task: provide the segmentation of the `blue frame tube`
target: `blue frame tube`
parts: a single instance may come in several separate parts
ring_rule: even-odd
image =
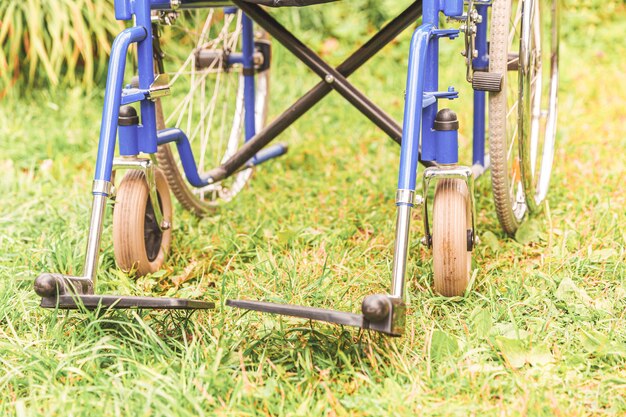
[[[244,107],[245,111],[244,116],[245,140],[247,141],[253,137],[256,133],[255,110],[255,88],[254,63],[253,58],[255,46],[254,41],[253,22],[248,16],[244,14],[242,20],[242,55],[244,79]]]
[[[203,187],[209,184],[209,178],[204,178],[200,177],[190,144],[188,138],[182,130],[178,128],[169,128],[161,130],[157,133],[157,143],[160,145],[174,142],[177,146],[184,172],[188,182],[193,186],[198,188]]]
[[[423,4],[423,23],[414,33],[411,41],[404,113],[403,128],[398,185],[398,189],[415,190],[420,146],[420,129],[421,131],[421,160],[426,161],[437,161],[437,139],[439,135],[432,129],[438,110],[436,98],[433,103],[424,103],[424,93],[438,94],[439,44],[439,37],[448,37],[453,38],[458,35],[458,30],[438,30],[439,13],[443,11],[448,16],[459,15],[463,10],[463,0],[426,0]],[[444,148],[446,161],[458,160],[458,146],[453,149]],[[446,141],[447,145],[452,146],[455,141]]]
[[[416,183],[417,167],[419,159],[419,143],[425,75],[424,65],[426,60],[429,44],[435,25],[431,23],[424,23],[413,34],[410,47],[406,94],[403,123],[398,189],[404,189],[415,190]],[[424,22],[427,18],[426,4],[424,4]]]
[[[488,53],[487,23],[488,15],[488,9],[491,5],[483,4],[476,4],[476,10],[483,20],[477,24],[477,30],[475,40],[475,46],[478,53],[476,58],[472,59],[472,66],[475,71],[488,71],[489,64]]]
[[[136,26],[145,28],[147,35],[145,39],[138,43],[137,48],[138,60],[139,89],[149,90],[154,81],[154,70],[152,32],[152,28],[150,4],[148,0],[134,1],[134,9],[136,20]],[[155,153],[157,150],[156,129],[156,104],[151,100],[143,100],[140,102],[141,114],[141,122],[139,138],[139,151],[147,153]]]
[[[483,166],[485,165],[485,144],[486,114],[486,91],[474,91],[473,98],[473,107],[474,111],[473,118],[473,164],[479,164]]]
[[[127,52],[131,43],[135,43],[143,41],[148,36],[148,32],[145,27],[137,26],[126,29],[119,34],[115,39],[112,46],[107,78],[98,149],[98,153],[94,179],[110,182],[111,176],[113,159],[115,150],[117,126],[121,101],[121,95]]]
[[[422,160],[432,161],[436,160],[436,145],[435,136],[432,127],[437,113],[438,107],[436,99],[433,104],[425,108],[422,113],[422,124],[421,154]],[[439,50],[438,39],[431,36],[426,55],[426,60],[419,64],[424,68],[425,76],[424,87],[422,92],[417,92],[422,95],[424,91],[430,92],[434,92],[438,91],[438,78]],[[423,22],[432,24],[435,29],[438,25],[440,6],[440,1],[428,0],[423,3]]]
[[[486,118],[486,92],[475,90],[473,94],[473,164],[485,165],[485,140]],[[475,42],[478,56],[472,60],[472,66],[475,71],[487,71],[489,67],[488,52],[487,26],[488,10],[489,5],[483,4],[477,4],[476,8],[483,21],[477,25],[477,30]]]
[[[127,52],[131,43],[137,43],[139,86],[139,91],[149,91],[155,79],[154,68],[151,14],[150,10],[170,3],[163,0],[115,0],[116,19],[128,20],[135,16],[135,26],[125,30],[117,36],[113,44],[110,59],[96,166],[95,180],[110,181],[116,144],[116,134],[119,129],[118,125],[119,109],[122,102],[122,89]],[[143,98],[140,100],[141,116],[141,124],[133,128],[132,136],[137,138],[136,145],[124,148],[124,153],[134,152],[155,153],[159,144],[176,142],[187,181],[194,187],[202,187],[209,184],[209,178],[200,176],[188,139],[181,129],[167,129],[157,132],[156,119],[156,107],[153,101]],[[244,124],[246,141],[256,134],[254,44],[253,22],[247,15],[242,16],[242,53],[233,58],[242,63],[244,68]],[[285,146],[279,146],[264,154],[258,163],[286,152]],[[224,10],[228,13],[234,13],[237,9],[233,7]]]
[[[259,165],[267,161],[285,154],[288,150],[288,146],[282,143],[278,143],[263,149],[256,154],[255,157],[250,160],[247,165],[248,167]]]
[[[180,156],[182,167],[188,182],[194,187],[199,188],[206,186],[210,184],[210,178],[208,175],[202,176],[199,174],[196,162],[188,139],[185,133],[179,128],[167,128],[157,132],[157,141],[158,145],[170,143],[175,143]],[[279,143],[262,150],[252,159],[246,165],[246,167],[251,167],[282,155],[286,153],[288,149],[286,144]]]

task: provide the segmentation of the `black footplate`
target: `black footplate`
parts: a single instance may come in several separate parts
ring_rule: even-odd
[[[195,300],[174,298],[150,297],[126,296],[102,295],[60,295],[57,297],[43,297],[41,301],[41,307],[48,308],[71,309],[81,309],[94,310],[99,308],[104,309],[171,309],[180,310],[213,309],[215,303]]]
[[[176,298],[128,296],[112,295],[95,295],[93,282],[90,278],[53,273],[43,273],[35,280],[34,285],[35,292],[42,298],[40,306],[46,308],[73,309],[81,309],[94,310],[99,308],[108,309],[175,309],[179,310],[214,309],[214,303],[202,301]]]
[[[405,312],[405,305],[401,300],[385,295],[372,295],[365,298],[363,302],[363,314],[358,314],[311,307],[245,300],[227,300],[226,305],[243,309],[313,320],[377,331],[392,336],[401,336],[404,330]]]

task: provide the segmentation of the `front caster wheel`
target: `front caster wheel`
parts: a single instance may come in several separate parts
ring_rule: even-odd
[[[125,175],[117,189],[113,218],[113,242],[115,257],[119,268],[126,272],[134,270],[137,276],[141,276],[156,272],[162,266],[169,251],[172,235],[172,205],[168,186],[164,174],[158,169],[154,170],[159,205],[163,214],[163,220],[170,226],[162,231],[157,222],[150,196],[149,189],[144,172],[137,170],[131,170]]]
[[[435,291],[445,296],[458,296],[463,295],[469,282],[471,263],[471,246],[467,242],[473,238],[467,230],[471,230],[471,213],[469,205],[469,193],[466,183],[460,179],[442,179],[437,183],[433,206],[433,233],[432,238],[434,281]]]

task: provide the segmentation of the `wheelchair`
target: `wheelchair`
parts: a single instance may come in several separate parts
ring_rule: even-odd
[[[179,298],[139,297],[94,294],[106,201],[115,198],[112,231],[116,263],[121,270],[141,276],[156,272],[165,263],[172,241],[172,193],[184,208],[198,216],[209,216],[244,191],[256,167],[288,152],[288,145],[271,141],[332,91],[336,91],[401,147],[396,198],[395,240],[389,293],[365,296],[360,313],[248,300],[226,300],[228,306],[368,329],[394,336],[402,336],[406,314],[405,297],[411,211],[423,210],[423,244],[432,250],[434,291],[445,296],[463,296],[470,280],[472,252],[478,242],[474,181],[490,170],[496,213],[503,230],[512,237],[524,219],[541,211],[549,186],[556,140],[559,42],[557,0],[416,0],[335,68],[330,66],[271,15],[268,8],[330,3],[324,0],[114,0],[115,18],[135,22],[116,37],[111,49],[93,186],[93,205],[82,276],[42,273],[33,284],[43,307],[65,309],[132,308],[177,309],[212,309],[214,302]],[[419,22],[410,42],[402,124],[397,122],[348,81],[348,77],[407,28]],[[473,89],[472,166],[459,165],[459,122],[456,113],[440,104],[460,97],[456,88],[439,89],[439,41],[462,41],[458,66]],[[267,119],[273,42],[280,43],[319,77],[321,81],[269,123]],[[125,83],[124,75],[131,45],[136,47],[137,76]],[[114,188],[113,173],[127,171]],[[441,28],[441,19],[451,20],[453,28]],[[418,178],[419,165],[425,167]],[[416,186],[421,178],[421,194]]]

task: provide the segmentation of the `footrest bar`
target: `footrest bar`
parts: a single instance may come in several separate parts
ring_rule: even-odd
[[[48,308],[71,309],[81,309],[94,310],[99,308],[108,309],[170,309],[181,310],[212,309],[216,306],[211,302],[195,300],[174,298],[152,297],[125,296],[103,295],[60,295],[57,297],[43,297],[41,301],[41,307]]]
[[[364,320],[362,315],[326,309],[293,305],[272,303],[268,302],[244,300],[229,300],[225,301],[227,306],[235,307],[250,310],[269,313],[289,316],[350,326],[359,327],[363,327]]]
[[[386,316],[375,322],[367,319],[364,315],[333,310],[295,305],[282,304],[259,301],[243,300],[229,300],[225,301],[227,306],[262,312],[294,317],[348,326],[377,331],[392,336],[401,336],[404,329],[405,310],[404,305],[401,301],[390,304],[391,308]]]

